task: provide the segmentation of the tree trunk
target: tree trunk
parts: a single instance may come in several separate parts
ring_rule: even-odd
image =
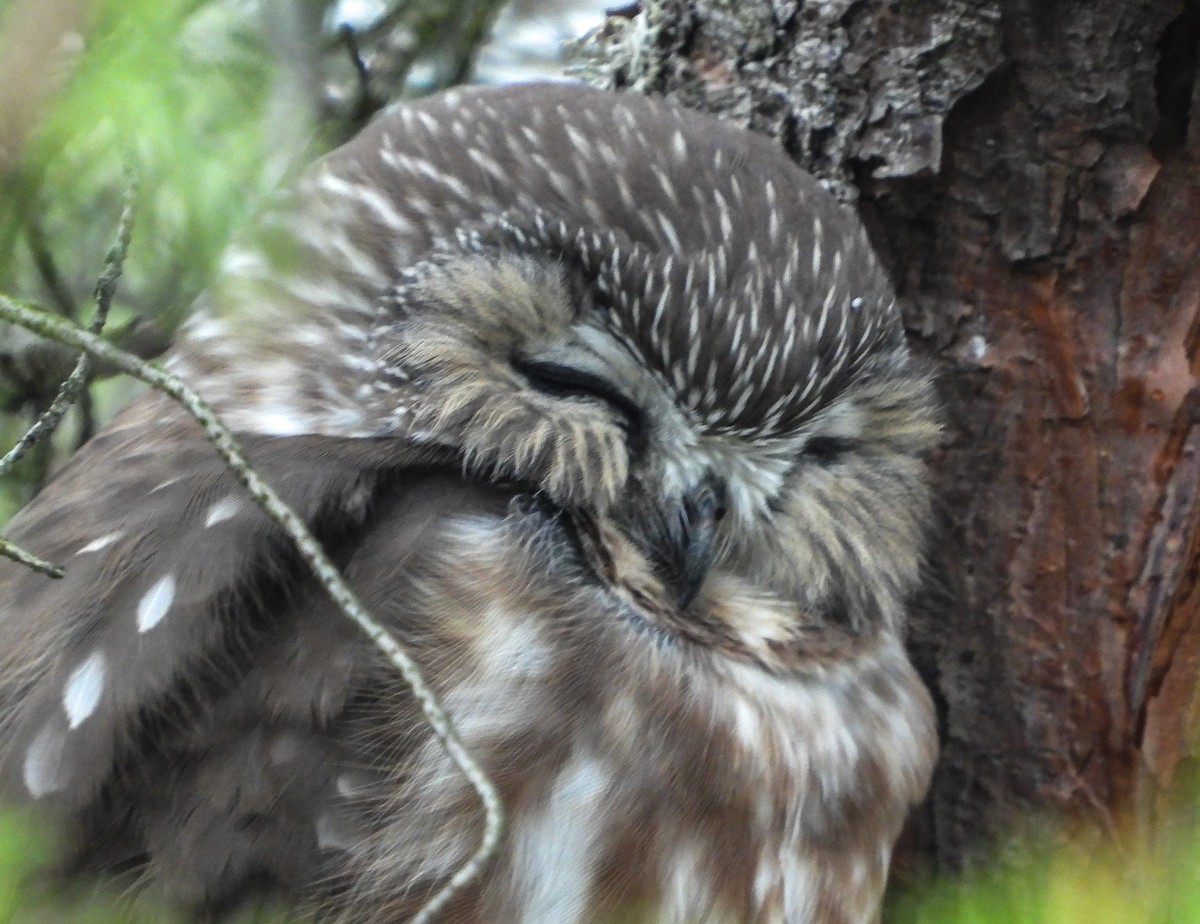
[[[1200,533],[1197,529],[1200,476],[1197,370],[1200,335],[1200,95],[1195,91],[1200,7],[1198,0],[904,0],[659,0],[592,41],[594,80],[665,94],[778,136],[795,158],[858,207],[897,283],[914,344],[939,359],[948,430],[935,466],[943,519],[931,553],[931,589],[917,605],[911,648],[941,711],[942,760],[930,795],[917,820],[914,850],[956,866],[1024,812],[1049,808],[1108,829],[1153,824],[1189,757],[1200,704]]]

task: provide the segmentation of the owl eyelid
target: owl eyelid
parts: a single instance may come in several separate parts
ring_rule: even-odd
[[[538,390],[552,395],[567,397],[580,396],[598,399],[609,405],[625,419],[631,433],[641,431],[643,414],[640,407],[606,380],[589,372],[568,365],[552,362],[514,358],[513,365]]]
[[[825,465],[840,461],[843,456],[855,448],[855,443],[851,438],[829,435],[812,436],[803,447],[803,455],[815,463],[821,465]]]

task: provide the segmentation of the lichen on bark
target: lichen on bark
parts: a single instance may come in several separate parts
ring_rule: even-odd
[[[941,167],[943,124],[956,102],[979,86],[1001,62],[998,4],[992,0],[947,0],[930,12],[930,5],[884,3],[879,0],[835,0],[804,4],[797,0],[646,0],[639,15],[611,18],[582,42],[583,74],[598,86],[671,96],[685,106],[703,110],[779,139],[799,164],[825,181],[845,201],[857,198],[857,175],[896,178],[935,174]]]

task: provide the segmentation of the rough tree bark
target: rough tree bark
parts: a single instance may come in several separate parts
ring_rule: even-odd
[[[944,525],[932,553],[933,588],[918,607],[911,648],[940,705],[943,756],[931,795],[917,819],[913,849],[950,866],[971,858],[994,833],[1029,809],[1056,810],[1105,830],[1154,824],[1190,758],[1200,704],[1199,390],[1200,294],[1200,93],[1195,89],[1200,8],[1198,0],[806,0],[648,0],[634,19],[613,20],[589,47],[593,80],[668,95],[777,136],[798,161],[858,206],[899,285],[913,342],[939,359],[947,419],[946,444],[935,464]]]

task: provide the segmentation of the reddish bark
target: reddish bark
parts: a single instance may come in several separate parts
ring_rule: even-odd
[[[943,142],[943,170],[909,188],[867,181],[877,232],[890,244],[904,294],[920,309],[920,334],[946,363],[945,392],[951,421],[948,444],[938,467],[947,531],[935,554],[936,570],[948,586],[916,631],[914,644],[945,707],[943,762],[925,813],[925,846],[944,860],[959,861],[991,826],[1027,809],[1062,809],[1107,827],[1151,821],[1193,746],[1200,672],[1200,541],[1197,530],[1200,465],[1196,369],[1200,314],[1200,147],[1196,142],[1195,46],[1200,37],[1200,12],[1194,7],[1109,2],[1047,9],[1007,7],[1003,47],[1008,63],[950,114]],[[1171,41],[1192,46],[1192,58],[1162,54]],[[1168,87],[1182,77],[1187,109]]]

